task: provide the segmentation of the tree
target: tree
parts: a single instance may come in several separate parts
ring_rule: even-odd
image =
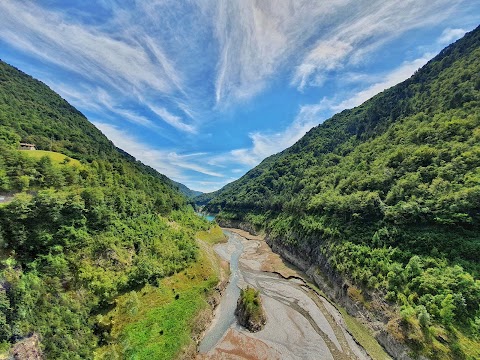
[[[440,315],[445,325],[451,325],[455,315],[455,307],[452,294],[447,294],[441,303]]]

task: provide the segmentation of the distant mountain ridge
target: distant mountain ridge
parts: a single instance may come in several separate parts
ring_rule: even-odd
[[[192,199],[203,194],[203,192],[194,190],[192,190],[182,183],[176,182],[172,180],[173,184],[177,187],[179,191],[190,199]]]
[[[480,358],[480,313],[478,306],[480,299],[479,262],[480,246],[480,26],[445,49],[407,80],[375,96],[358,107],[343,111],[311,130],[293,146],[268,158],[241,178],[214,193],[201,195],[196,201],[209,212],[218,213],[217,220],[265,231],[270,242],[276,249],[288,251],[304,261],[330,267],[351,284],[351,296],[368,306],[370,296],[381,297],[392,311],[385,330],[402,342],[406,343],[418,354],[433,358]]]

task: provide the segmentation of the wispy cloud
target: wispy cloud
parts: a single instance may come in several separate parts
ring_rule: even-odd
[[[167,159],[170,152],[154,148],[117,127],[117,126],[105,123],[94,121],[93,124],[99,129],[118,147],[126,151],[133,156],[162,173],[174,179],[178,179],[182,177],[181,170],[177,167],[172,165]]]
[[[99,129],[118,147],[126,151],[130,154],[144,163],[154,168],[161,173],[175,180],[183,183],[189,186],[195,185],[187,171],[193,171],[210,177],[219,178],[225,178],[223,174],[214,171],[205,166],[199,165],[196,159],[205,157],[206,153],[178,154],[177,152],[169,150],[155,148],[136,137],[121,129],[116,126],[102,122],[93,122],[95,126]],[[220,183],[221,181],[211,182],[214,183]],[[192,187],[195,189],[201,189],[197,187]]]
[[[55,86],[58,93],[64,97],[69,99],[74,104],[84,109],[102,114],[110,118],[109,113],[117,118],[124,119],[131,123],[145,127],[150,130],[159,133],[165,132],[159,125],[159,119],[178,130],[187,133],[196,134],[197,130],[193,124],[189,124],[183,121],[181,117],[171,114],[166,108],[157,106],[148,102],[140,96],[138,101],[151,111],[155,115],[150,117],[145,116],[128,109],[123,108],[119,101],[109,94],[106,90],[93,86],[79,84],[74,88],[70,85],[58,83]]]
[[[261,1],[249,0],[233,0],[228,2],[217,2],[215,18],[215,32],[219,48],[215,85],[215,96],[217,104],[224,102],[249,99],[265,88],[269,79],[280,67],[289,66],[293,58],[297,56],[298,49],[303,47],[314,34],[319,31],[318,25],[323,22],[328,25],[330,16],[347,4],[348,0],[338,0],[326,2],[314,2],[306,0],[286,0],[281,2],[270,0]]]
[[[169,112],[165,108],[157,106],[151,104],[147,106],[152,111],[170,125],[181,131],[187,132],[193,134],[197,132],[197,129],[193,126],[184,122],[179,116],[174,115]]]
[[[307,0],[237,0],[213,2],[186,3],[180,7],[169,1],[152,1],[121,6],[114,2],[107,2],[112,16],[102,25],[83,24],[58,12],[46,10],[36,3],[5,0],[0,3],[0,39],[47,62],[53,63],[93,81],[99,81],[126,94],[137,92],[158,92],[168,95],[175,104],[182,103],[212,104],[218,107],[249,99],[266,88],[273,76],[282,70],[292,73],[292,84],[303,90],[308,85],[320,86],[324,80],[324,73],[361,60],[381,45],[409,30],[440,22],[463,0],[401,0],[360,2],[352,0],[313,1]],[[171,124],[177,124],[180,131],[192,132],[192,127],[176,120]],[[450,29],[445,35],[445,39],[459,34],[459,29]],[[186,30],[181,21],[188,21],[193,32]]]
[[[298,90],[303,90],[307,84],[314,85],[318,83],[317,79],[322,78],[322,73],[335,69],[340,66],[347,55],[351,53],[354,48],[351,44],[340,40],[327,40],[320,43],[310,52],[296,70],[291,84],[298,85]],[[315,75],[313,82],[312,80],[312,75]]]
[[[358,106],[375,95],[405,80],[414,74],[414,72],[427,63],[433,56],[433,54],[425,54],[425,55],[412,61],[404,62],[402,65],[388,73],[383,75],[383,80],[377,82],[358,92],[337,104],[331,105],[331,109],[337,112],[345,109],[349,109]]]
[[[416,71],[427,63],[436,53],[429,52],[424,54],[420,57],[411,61],[406,61],[396,68],[387,73],[381,74],[349,74],[347,81],[358,82],[367,84],[367,86],[344,99],[339,102],[332,99],[325,98],[318,104],[310,106],[311,109],[316,110],[323,109],[321,110],[329,109],[335,112],[341,111],[345,109],[349,109],[357,106],[379,93],[411,77]],[[454,29],[448,28],[443,31],[441,35],[437,40],[438,45],[444,45],[453,41],[464,35],[466,31],[462,29]]]
[[[343,19],[321,34],[315,45],[305,56],[297,67],[291,82],[301,90],[308,85],[315,85],[325,72],[344,67],[349,63],[358,63],[380,46],[407,31],[425,26],[429,24],[438,23],[450,13],[460,1],[441,0],[433,2],[429,1],[407,0],[393,0],[391,1],[370,1],[367,5],[361,1],[351,5],[350,9],[344,14]]]
[[[310,114],[301,112],[294,122],[281,131],[275,132],[256,132],[249,134],[251,146],[247,148],[234,149],[227,153],[212,157],[210,163],[217,165],[226,163],[242,165],[250,167],[256,166],[265,158],[281,151],[292,145],[297,141],[309,130],[317,124],[317,119],[314,119]],[[243,171],[241,168],[232,170],[233,173],[239,173]]]
[[[441,36],[438,40],[438,44],[444,45],[449,44],[457,40],[463,36],[467,31],[463,29],[459,28],[448,28],[443,31]]]
[[[6,42],[46,61],[57,65],[93,80],[101,80],[112,87],[125,91],[146,86],[158,91],[170,93],[180,81],[180,75],[173,68],[166,55],[162,53],[158,46],[154,47],[148,36],[141,39],[121,38],[121,32],[114,36],[109,32],[105,32],[93,26],[86,26],[75,23],[56,12],[44,10],[33,2],[22,2],[7,0],[0,3],[0,36]],[[146,44],[156,56],[152,58],[145,48]]]
[[[264,133],[256,132],[249,135],[251,142],[251,146],[247,148],[235,149],[228,153],[211,158],[211,162],[216,165],[227,162],[244,165],[251,167],[258,165],[262,160],[271,155],[279,152],[289,147],[298,141],[312,128],[320,124],[334,113],[357,106],[382,91],[410,77],[415,71],[426,63],[430,58],[432,54],[427,54],[422,57],[410,62],[405,62],[399,67],[386,74],[382,74],[377,76],[363,76],[357,74],[357,81],[373,82],[373,79],[382,79],[384,80],[375,82],[359,92],[355,93],[343,100],[339,101],[335,98],[323,98],[318,104],[302,105],[295,119],[292,124],[282,131],[274,133]],[[241,173],[242,169],[231,170],[234,173]]]
[[[408,60],[390,71],[372,69],[365,65],[387,45],[411,31],[433,26],[437,29],[450,16],[475,7],[467,0],[373,0],[369,1],[343,0],[320,1],[302,0],[281,0],[178,1],[168,0],[133,1],[84,1],[80,11],[74,1],[53,7],[52,2],[1,0],[0,5],[0,42],[15,50],[41,71],[51,71],[46,82],[70,102],[95,118],[97,126],[118,146],[165,174],[194,188],[210,190],[241,174],[267,157],[293,144],[310,129],[337,111],[358,105],[377,93],[405,79],[426,62],[429,55],[417,56],[433,49],[416,50],[408,55]],[[256,107],[255,96],[273,94],[283,86],[293,107],[318,95],[319,103],[300,106],[297,115],[289,119],[273,120],[273,116],[267,116],[269,124],[256,131],[255,124],[234,114],[243,105]],[[439,48],[461,36],[470,25],[458,21],[449,23],[435,45]],[[228,131],[229,121],[235,121],[238,133],[233,145],[216,145]],[[146,143],[130,134],[141,134],[151,143]],[[98,5],[103,15],[97,15]]]

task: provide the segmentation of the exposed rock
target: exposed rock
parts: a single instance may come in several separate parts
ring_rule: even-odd
[[[241,290],[240,296],[237,302],[237,306],[235,311],[239,324],[247,329],[252,332],[257,332],[263,329],[266,323],[266,317],[260,297],[259,292],[254,289],[248,286],[246,290]]]
[[[349,288],[354,286],[331,267],[325,255],[307,248],[296,251],[280,239],[272,239],[267,236],[266,241],[271,246],[272,250],[305,272],[328,297],[346,309],[349,314],[355,317],[372,331],[376,339],[383,347],[394,359],[405,360],[412,360],[411,354],[411,349],[405,344],[397,340],[390,334],[386,330],[386,325],[390,318],[391,314],[388,304],[377,294],[369,294],[377,305],[368,309],[362,303],[357,301],[349,296]],[[424,356],[419,356],[415,359],[426,360]],[[300,242],[308,244],[309,240]]]
[[[18,360],[42,360],[43,358],[42,353],[40,347],[40,340],[38,334],[34,333],[34,334],[16,343],[11,350],[11,354],[13,359]]]
[[[219,225],[220,226],[224,228],[236,228],[241,229],[250,233],[250,234],[257,235],[259,231],[252,225],[246,222],[242,222],[237,220],[232,220],[216,219],[216,220]]]
[[[394,338],[387,330],[386,325],[392,316],[391,309],[385,302],[379,294],[369,294],[371,302],[377,305],[368,309],[360,302],[356,301],[349,296],[349,289],[353,285],[331,267],[325,255],[317,251],[318,247],[310,247],[309,244],[319,243],[314,239],[304,239],[298,235],[300,248],[294,248],[281,238],[272,238],[267,234],[265,240],[273,251],[306,273],[325,294],[329,298],[345,308],[348,313],[356,318],[371,330],[376,339],[393,358],[403,360],[412,360],[410,347]],[[248,223],[234,220],[226,220],[216,219],[221,226],[236,227],[256,235],[260,230]],[[424,356],[418,356],[416,359],[425,360]]]

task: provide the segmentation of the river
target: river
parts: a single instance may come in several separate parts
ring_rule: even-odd
[[[216,245],[215,250],[221,258],[230,262],[231,275],[229,284],[215,313],[214,319],[199,346],[198,359],[341,359],[370,359],[363,348],[359,346],[348,332],[342,317],[336,308],[306,284],[302,278],[302,274],[287,264],[277,255],[273,253],[269,247],[261,238],[252,236],[244,232],[232,229],[225,232],[229,238],[227,243]],[[256,333],[251,333],[237,324],[234,312],[240,289],[249,285],[260,291],[267,318],[267,323],[264,329]]]

